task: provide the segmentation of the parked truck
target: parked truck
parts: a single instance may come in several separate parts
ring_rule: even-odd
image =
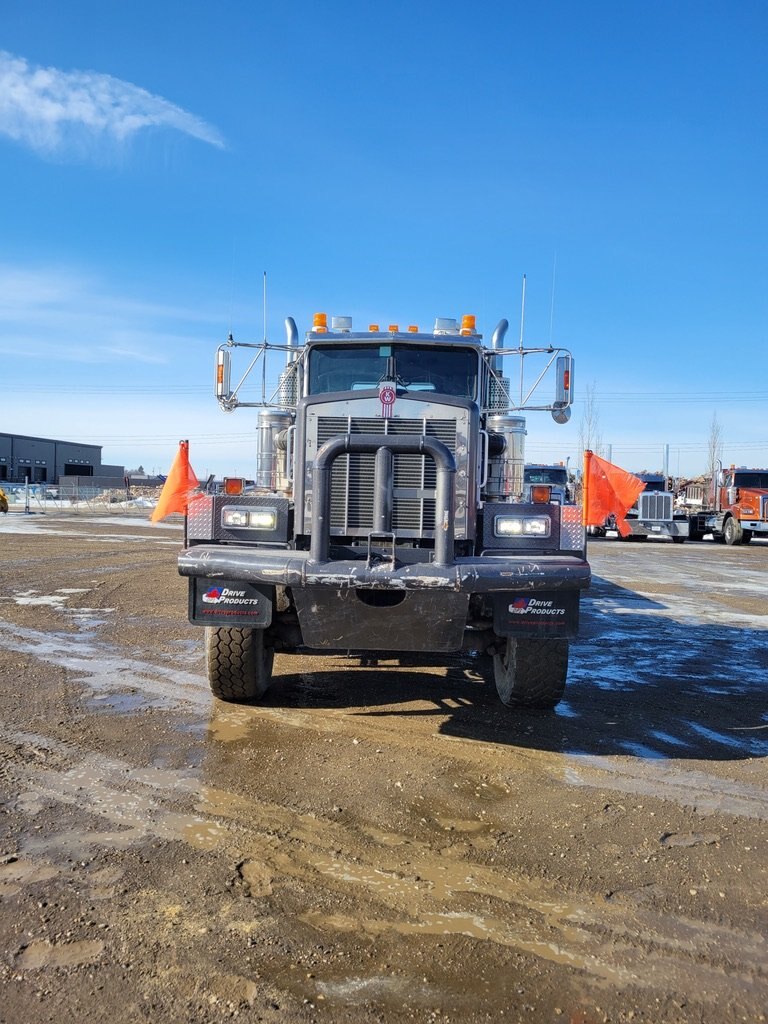
[[[718,469],[709,495],[704,497],[703,507],[689,514],[689,535],[692,540],[701,540],[706,533],[711,533],[714,540],[733,545],[749,543],[755,534],[768,536],[768,470],[732,466],[727,470]]]
[[[625,520],[632,533],[624,539],[655,537],[670,537],[674,543],[682,544],[689,535],[689,521],[686,513],[675,508],[674,494],[664,474],[638,473],[637,477],[646,485],[639,495],[636,503],[626,514]]]
[[[223,409],[259,406],[255,486],[247,489],[239,479],[224,480],[224,494],[201,494],[191,501],[186,522],[186,545],[179,557],[179,572],[189,579],[189,621],[206,628],[208,678],[213,694],[226,701],[255,702],[270,685],[274,652],[421,653],[441,664],[453,652],[466,651],[495,683],[501,701],[510,706],[553,707],[564,694],[571,638],[577,634],[580,593],[591,581],[580,508],[553,499],[554,488],[542,487],[531,500],[524,500],[524,411],[549,410],[557,423],[569,420],[574,360],[565,348],[503,348],[507,320],[500,321],[487,348],[472,318],[439,318],[431,332],[372,324],[367,331],[353,331],[350,318],[317,314],[301,345],[294,319],[286,319],[286,344],[225,342],[216,356],[216,395]],[[539,358],[545,366],[536,382],[513,399],[503,364],[516,356],[527,366]],[[257,350],[238,384],[231,387],[231,356],[239,347]],[[287,359],[274,394],[268,397],[266,365],[278,352]],[[261,395],[247,401],[246,379],[261,366]],[[554,396],[538,405],[533,391],[555,376]]]
[[[573,490],[569,481],[567,465],[561,464],[537,464],[529,463],[524,466],[524,493],[527,501],[532,499],[532,487],[549,487],[551,500],[558,501],[562,504],[570,504],[574,502]]]

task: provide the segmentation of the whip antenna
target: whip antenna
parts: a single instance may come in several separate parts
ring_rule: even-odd
[[[550,319],[549,336],[549,348],[552,349],[553,327],[556,279],[557,259],[557,252],[555,251],[553,258],[552,287],[551,294]]]
[[[519,345],[520,361],[520,405],[523,406],[524,380],[524,356],[523,352],[524,332],[525,307],[526,295],[526,275],[524,274],[522,280],[521,312]]]

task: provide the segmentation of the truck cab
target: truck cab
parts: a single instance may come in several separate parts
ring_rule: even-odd
[[[507,706],[552,707],[561,699],[566,680],[570,639],[577,634],[580,593],[590,580],[580,508],[562,503],[553,492],[526,495],[524,481],[525,411],[549,410],[557,422],[567,422],[572,398],[573,357],[565,349],[504,349],[507,320],[499,323],[487,348],[472,318],[438,318],[432,331],[371,324],[366,331],[354,331],[350,318],[317,314],[301,345],[293,318],[287,318],[285,345],[238,343],[232,337],[217,350],[215,388],[221,408],[258,407],[255,486],[239,490],[224,481],[224,494],[201,494],[189,504],[186,547],[179,557],[179,572],[189,579],[190,621],[205,627],[209,681],[214,695],[225,700],[252,702],[267,692],[274,652],[422,652],[440,660],[460,650],[475,656]],[[539,404],[530,388],[512,397],[505,359],[539,358],[554,379],[554,397]],[[231,388],[231,355],[239,347],[257,350],[245,375]],[[243,381],[259,362],[262,369],[261,400],[247,400]],[[284,353],[285,363],[273,395],[267,396],[267,361]]]
[[[676,509],[674,503],[674,494],[664,474],[648,473],[639,473],[635,474],[645,485],[635,504],[626,514],[625,520],[632,533],[626,538],[669,537],[675,543],[681,544],[688,538],[689,532],[688,518],[685,513]]]
[[[524,468],[524,484],[526,497],[530,500],[532,487],[550,487],[550,500],[557,501],[561,504],[572,504],[574,500],[569,480],[567,467],[562,464],[553,465],[541,464],[526,464]]]
[[[716,481],[716,507],[714,512],[698,513],[695,528],[698,534],[711,531],[716,541],[723,541],[730,546],[749,543],[755,535],[768,536],[768,470],[732,466],[727,470],[721,471]]]

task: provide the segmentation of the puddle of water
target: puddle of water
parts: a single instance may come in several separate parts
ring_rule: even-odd
[[[145,708],[162,706],[162,702],[154,702],[141,693],[110,693],[108,694],[96,694],[84,702],[86,707],[91,710],[122,714],[131,713],[140,707]]]
[[[251,734],[257,719],[253,712],[245,709],[234,709],[220,710],[215,705],[208,723],[208,733],[211,739],[223,743],[234,743],[248,738]]]
[[[42,595],[37,592],[30,591],[22,594],[16,594],[12,596],[13,602],[19,606],[47,606],[52,608],[61,609],[66,601],[69,599],[69,595]]]
[[[66,669],[75,675],[76,681],[98,692],[124,691],[131,686],[162,703],[162,707],[175,708],[189,706],[200,710],[209,708],[211,700],[207,685],[203,677],[166,666],[143,661],[135,658],[116,656],[111,646],[94,642],[89,637],[66,635],[51,635],[41,631],[14,626],[0,621],[0,648],[36,658],[40,661]]]

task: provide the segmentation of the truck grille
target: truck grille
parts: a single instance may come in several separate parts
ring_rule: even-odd
[[[673,495],[668,492],[642,492],[639,497],[639,520],[671,521],[673,517],[672,512]]]
[[[374,454],[350,453],[338,458],[333,467],[331,489],[331,528],[334,533],[351,534],[373,530]],[[434,530],[436,471],[432,458],[414,454],[394,454],[393,530],[398,531],[412,531],[419,535]],[[453,454],[456,449],[456,422],[450,419],[358,417],[319,416],[317,434],[317,448],[333,437],[345,434],[385,434],[435,437],[446,445]]]

